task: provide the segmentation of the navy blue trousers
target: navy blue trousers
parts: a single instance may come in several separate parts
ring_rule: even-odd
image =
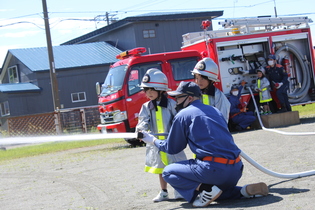
[[[243,167],[242,161],[232,165],[218,163],[206,161],[202,161],[198,159],[191,159],[171,164],[165,167],[162,175],[165,181],[168,183],[176,190],[189,202],[193,202],[199,193],[195,189],[202,183],[213,185],[215,185],[220,188],[223,192],[218,199],[230,199],[241,198],[240,187],[236,186],[237,182],[238,182],[242,175]]]
[[[247,111],[249,112],[244,112],[237,115],[231,119],[233,123],[237,124],[243,128],[244,129],[251,125],[252,123],[256,121],[256,117],[255,117],[253,112],[251,111]]]

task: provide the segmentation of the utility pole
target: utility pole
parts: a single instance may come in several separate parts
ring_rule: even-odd
[[[53,51],[50,30],[48,13],[47,8],[46,0],[42,0],[43,11],[45,26],[46,37],[47,43],[48,56],[49,60],[50,72],[50,76],[52,93],[54,110],[55,121],[56,133],[59,134],[61,133],[60,116],[59,110],[60,108],[60,104],[58,88],[58,83],[56,75],[55,65]]]
[[[277,15],[276,4],[275,0],[274,1],[274,5],[275,17],[277,17]]]
[[[42,0],[43,10],[45,26],[46,35],[47,45],[48,55],[49,59],[50,73],[51,84],[52,92],[53,99],[54,111],[58,110],[60,107],[59,94],[58,89],[58,85],[55,68],[54,58],[52,45],[50,32],[49,21],[48,13],[47,8],[46,0]]]

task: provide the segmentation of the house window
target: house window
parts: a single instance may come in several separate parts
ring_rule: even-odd
[[[19,83],[18,72],[17,66],[11,66],[13,67],[9,67],[8,69],[9,83]]]
[[[7,101],[0,103],[1,112],[1,116],[5,116],[10,115],[9,105],[8,101]]]
[[[151,29],[153,30],[143,30],[143,37],[146,38],[154,38],[155,36],[155,30]]]
[[[71,93],[72,102],[79,102],[86,101],[86,96],[85,92],[79,92],[77,93]]]

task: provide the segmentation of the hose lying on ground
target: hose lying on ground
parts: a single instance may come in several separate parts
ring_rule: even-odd
[[[308,176],[315,175],[315,170],[308,171],[296,173],[289,174],[279,173],[272,171],[262,166],[250,157],[243,151],[242,150],[240,155],[252,165],[258,169],[259,170],[271,176],[288,179],[295,178],[303,177]],[[264,127],[263,125],[260,117],[259,114],[257,115],[261,126],[263,130],[270,131],[286,135],[314,135],[315,133],[315,132],[296,133],[292,132],[285,132],[279,131],[275,129],[269,129]],[[248,88],[250,92],[253,99],[253,102],[255,106],[257,113],[259,113],[259,111],[256,103],[254,97],[252,90],[249,88]]]

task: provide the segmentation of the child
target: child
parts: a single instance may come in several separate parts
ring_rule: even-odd
[[[247,111],[247,103],[241,103],[240,101],[241,93],[246,82],[242,81],[240,86],[236,85],[236,84],[232,86],[230,92],[231,96],[229,97],[229,101],[231,105],[230,110],[230,121],[237,125],[235,127],[236,131],[241,131],[245,130],[250,129],[251,124],[255,122],[256,118],[253,112],[251,111]]]
[[[258,77],[257,82],[256,91],[259,92],[260,105],[263,106],[263,115],[268,115],[273,113],[270,111],[269,102],[273,100],[272,99],[269,89],[270,89],[270,84],[269,80],[265,77],[265,69],[262,67],[257,70],[257,75]]]
[[[153,133],[168,133],[173,119],[176,113],[175,107],[176,103],[174,100],[167,98],[167,92],[169,90],[167,77],[160,70],[152,68],[147,71],[143,78],[140,86],[144,91],[146,95],[150,100],[142,105],[139,115],[139,120],[136,129],[137,132],[142,131],[149,131]],[[146,154],[145,171],[154,174],[159,174],[159,178],[161,190],[157,196],[152,201],[157,202],[168,200],[167,184],[162,177],[162,173],[165,166],[169,164],[187,159],[184,151],[181,152],[175,155],[170,155],[163,152],[159,152],[158,148],[151,144],[146,144]],[[174,191],[175,195],[175,199],[179,199],[184,198],[176,191]],[[158,139],[163,140],[166,136],[158,136]]]
[[[222,114],[226,121],[227,123],[229,119],[230,106],[231,106],[229,101],[225,95],[224,93],[214,86],[215,82],[219,81],[218,78],[218,67],[214,61],[212,59],[208,58],[203,58],[205,59],[200,60],[195,66],[192,72],[193,76],[194,74],[194,79],[195,83],[199,86],[202,92],[202,102],[205,104],[213,106],[217,108]]]

